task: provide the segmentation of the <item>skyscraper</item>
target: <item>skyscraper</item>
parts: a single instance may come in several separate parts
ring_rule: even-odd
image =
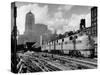
[[[26,14],[25,21],[25,30],[24,34],[20,36],[18,40],[18,44],[20,44],[28,42],[38,42],[36,43],[40,44],[40,35],[43,35],[48,29],[46,25],[42,24],[39,23],[35,24],[35,15],[30,11]]]
[[[97,36],[97,7],[92,7],[91,10],[91,27],[92,27],[91,31],[91,35]]]
[[[32,27],[35,23],[35,20],[34,15],[31,11],[26,14],[25,25],[25,33],[28,32],[32,32]]]

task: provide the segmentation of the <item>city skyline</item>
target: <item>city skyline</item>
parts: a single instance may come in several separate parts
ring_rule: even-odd
[[[90,20],[91,16],[90,18],[91,14],[90,16],[90,10],[92,6],[85,6],[69,5],[65,5],[59,4],[61,5],[55,4],[46,4],[42,3],[44,4],[38,3],[23,3],[25,2],[19,3],[17,2],[16,4],[18,8],[17,11],[18,11],[17,14],[17,22],[18,30],[21,35],[24,34],[25,28],[25,18],[27,13],[31,11],[34,14],[35,18],[35,23],[38,23],[47,25],[48,29],[51,29],[49,30],[54,31],[56,28],[58,34],[59,33],[63,33],[67,31],[69,31],[78,30],[79,28],[80,19],[85,18],[86,20],[86,27],[92,26],[91,25],[91,18]],[[41,9],[41,13],[40,11]]]

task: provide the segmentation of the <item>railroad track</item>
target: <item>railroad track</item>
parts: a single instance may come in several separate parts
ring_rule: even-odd
[[[23,68],[22,66],[19,72],[19,73],[23,73],[23,70],[22,72],[24,66],[28,66],[27,67],[27,71],[32,72],[42,72],[43,70],[38,64],[29,59],[25,58],[23,60],[25,61],[21,64],[24,65]]]
[[[69,57],[67,58],[63,56],[53,56],[56,58],[60,60],[64,60],[66,62],[70,62],[75,64],[79,66],[81,66],[87,69],[93,69],[97,68],[97,63],[86,61],[78,59],[71,58]]]
[[[50,71],[60,71],[62,70],[48,63],[48,61],[42,58],[37,58],[39,62],[39,64],[40,64],[46,68],[45,72],[46,70],[47,72]]]
[[[97,68],[97,63],[92,62],[79,59],[72,58],[70,57],[66,57],[57,55],[53,55],[54,57],[55,58],[60,61],[65,61],[63,62],[71,63],[69,64],[70,66],[72,62],[72,64],[76,65],[75,64],[80,68],[87,69],[93,69]],[[49,57],[51,55],[52,57],[52,54],[49,54]]]
[[[47,67],[49,71],[61,71],[61,70],[49,64],[45,66]]]
[[[42,71],[46,72],[51,71],[59,71],[64,70],[59,68],[58,67],[51,64],[48,62],[52,62],[55,63],[52,61],[54,61],[58,60],[57,63],[59,63],[60,64],[65,66],[66,68],[66,64],[70,66],[72,70],[79,69],[93,69],[97,68],[97,63],[95,63],[87,61],[76,59],[69,57],[68,58],[63,56],[55,55],[54,54],[52,59],[49,58],[51,57],[44,57],[40,54],[37,54],[33,55],[26,55],[24,58],[25,61],[28,61],[24,63],[27,64],[28,68],[30,71],[31,72],[37,72]],[[31,64],[34,63],[35,63],[35,65]],[[63,65],[62,63],[63,61],[64,63]],[[52,55],[51,53],[49,56]],[[60,63],[58,62],[59,60],[60,61]],[[52,60],[55,59],[56,59],[56,60]]]
[[[44,72],[47,71],[45,72],[54,71],[60,71],[60,69],[56,67],[51,65],[52,64],[48,64],[48,62],[43,59],[37,58],[39,57],[26,56],[22,59],[26,62],[23,63],[27,66],[29,72],[37,72],[41,71],[39,72],[44,71]]]
[[[49,63],[48,62],[48,61],[42,58],[40,61],[42,62],[40,63],[44,63],[42,64],[46,66],[44,67],[47,67],[48,71],[60,71],[62,70],[54,66]]]
[[[59,56],[60,60],[70,61],[75,64],[82,66],[86,68],[92,69],[97,68],[97,63],[95,63],[87,61],[77,59],[71,58],[60,57]]]
[[[41,57],[40,55],[40,59],[42,59],[46,61],[49,61],[47,62],[53,65],[52,63],[54,63],[54,66],[53,67],[49,66],[46,67],[48,67],[52,69],[54,71],[59,71],[64,70],[64,68],[60,68],[63,66],[67,68],[68,71],[69,67],[71,68],[69,69],[75,70],[73,69],[77,69],[77,65],[72,63],[71,61],[67,61],[66,59],[66,61],[62,59],[63,60],[58,59],[54,60],[56,59],[51,59],[47,57]],[[58,68],[57,64],[60,65],[62,66]],[[63,62],[63,61],[66,63],[65,65]],[[56,62],[54,61],[59,60]],[[44,65],[46,66],[46,64]],[[59,61],[61,62],[58,62]],[[66,66],[66,64],[67,64],[67,65]],[[68,67],[68,65],[69,65],[69,66]],[[54,69],[54,67],[55,67],[55,68]]]

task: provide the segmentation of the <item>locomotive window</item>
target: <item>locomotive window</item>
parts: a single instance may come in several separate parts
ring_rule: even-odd
[[[64,39],[62,39],[62,42],[64,42]]]
[[[67,44],[67,42],[64,43]]]
[[[78,38],[76,35],[75,38]]]
[[[57,42],[58,44],[58,39]]]

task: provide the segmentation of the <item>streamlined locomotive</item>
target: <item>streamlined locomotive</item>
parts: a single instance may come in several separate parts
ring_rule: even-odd
[[[93,47],[91,47],[90,40],[89,41],[89,36],[85,34],[79,35],[81,34],[74,34],[76,35],[72,35],[61,39],[59,39],[43,44],[42,46],[42,50],[48,50],[48,52],[55,51],[59,51],[63,53],[64,54],[74,55],[77,56],[90,57],[91,53],[91,50],[93,50]]]

